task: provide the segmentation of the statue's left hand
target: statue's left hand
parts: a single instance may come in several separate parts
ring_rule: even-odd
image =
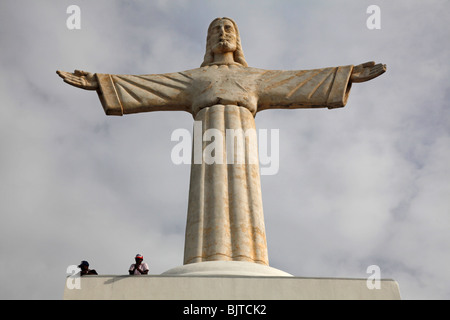
[[[96,75],[92,73],[84,71],[77,70],[73,73],[58,70],[57,73],[60,77],[64,79],[64,83],[65,82],[76,87],[88,90],[95,90],[99,87]]]
[[[355,66],[353,69],[350,79],[351,82],[363,82],[368,81],[379,76],[385,72],[387,68],[385,64],[375,64],[375,62],[371,61]]]

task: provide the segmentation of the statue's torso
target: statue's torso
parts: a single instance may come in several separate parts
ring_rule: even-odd
[[[189,91],[192,102],[192,112],[195,116],[201,109],[215,105],[235,105],[245,107],[254,115],[257,109],[256,77],[258,73],[256,69],[237,66],[217,65],[213,65],[195,69],[190,71],[193,77],[192,85]]]

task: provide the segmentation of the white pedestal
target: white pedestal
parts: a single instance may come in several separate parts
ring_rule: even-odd
[[[380,289],[368,289],[366,279],[320,278],[312,278],[294,277],[284,272],[270,267],[242,262],[203,262],[197,264],[187,265],[172,269],[160,275],[132,276],[118,276],[106,275],[80,277],[80,289],[69,289],[66,284],[64,292],[64,299],[71,300],[87,300],[94,299],[98,300],[111,299],[115,300],[132,299],[167,300],[342,300],[347,299],[356,300],[369,299],[396,300],[400,299],[399,287],[395,280],[382,279]],[[77,279],[67,279],[72,283]]]

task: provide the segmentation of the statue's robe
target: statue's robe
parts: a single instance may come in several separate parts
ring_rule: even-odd
[[[254,115],[261,110],[281,108],[337,108],[345,106],[351,87],[350,76],[354,66],[346,66],[311,70],[291,71],[266,70],[235,65],[213,65],[181,72],[162,74],[140,75],[119,75],[97,74],[99,85],[98,94],[107,115],[119,115],[142,112],[159,111],[186,111],[191,113],[196,121],[202,121],[202,135],[209,129],[218,129],[225,138],[227,129],[255,130]],[[194,158],[192,163],[186,231],[184,264],[206,261],[227,260],[253,262],[268,265],[268,260],[258,162],[234,163],[207,163]],[[246,139],[245,144],[246,160],[258,158],[256,139]],[[209,144],[203,141],[203,149]],[[224,147],[225,159],[227,151]]]

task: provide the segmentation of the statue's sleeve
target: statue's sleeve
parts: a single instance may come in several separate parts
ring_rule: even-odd
[[[186,111],[190,112],[191,106],[191,99],[188,88],[193,82],[188,70],[184,72],[162,74],[138,75],[126,75],[96,74],[99,85],[97,92],[105,112],[108,115],[120,115],[134,113],[156,111]]]
[[[344,107],[347,101],[351,86],[350,77],[353,69],[352,65],[346,66],[309,70],[293,71],[266,70],[261,72],[258,81],[258,111],[267,109],[284,108],[332,108]]]

